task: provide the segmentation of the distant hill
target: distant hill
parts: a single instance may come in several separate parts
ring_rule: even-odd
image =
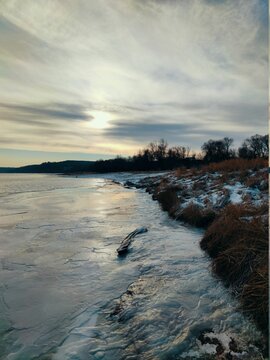
[[[16,168],[6,167],[0,167],[0,173],[71,173],[78,172],[91,171],[91,167],[96,162],[92,161],[83,161],[69,160],[58,162],[47,162],[37,165],[29,165],[21,167]]]

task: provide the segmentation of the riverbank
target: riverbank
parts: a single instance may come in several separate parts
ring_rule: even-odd
[[[143,179],[136,183],[127,182],[125,186],[134,186],[143,188],[152,195],[153,199],[158,201],[163,209],[168,212],[171,217],[193,226],[205,228],[206,230],[200,244],[201,248],[208,253],[212,260],[212,270],[215,275],[222,279],[224,283],[237,298],[243,312],[254,321],[265,336],[267,345],[268,330],[268,162],[264,160],[231,160],[197,169],[182,169],[160,176]]]

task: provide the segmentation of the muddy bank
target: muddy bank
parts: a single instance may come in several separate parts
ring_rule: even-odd
[[[212,259],[212,269],[214,274],[224,281],[223,282],[238,299],[241,310],[254,321],[265,336],[265,345],[267,349],[268,325],[268,175],[267,168],[260,167],[234,171],[206,171],[206,169],[198,170],[183,170],[156,177],[146,178],[136,183],[128,182],[127,186],[132,187],[143,188],[152,195],[153,199],[159,202],[163,210],[167,211],[172,218],[193,226],[204,228],[205,232],[200,244],[202,249],[207,252]]]

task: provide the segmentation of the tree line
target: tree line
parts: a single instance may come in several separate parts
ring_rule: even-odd
[[[223,139],[215,140],[210,139],[201,146],[202,153],[198,154],[193,153],[189,147],[185,146],[177,146],[169,147],[167,142],[163,139],[153,142],[133,156],[127,158],[118,156],[114,159],[106,160],[99,160],[92,164],[89,170],[97,172],[139,171],[154,170],[170,170],[179,167],[193,167],[214,162],[218,162],[238,157],[246,159],[263,158],[268,158],[269,146],[268,135],[260,135],[256,134],[244,140],[238,149],[233,149],[233,139],[225,136]]]

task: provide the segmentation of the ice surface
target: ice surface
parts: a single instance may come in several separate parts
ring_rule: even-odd
[[[109,175],[98,178],[94,176],[75,178],[40,175],[0,175],[1,192],[0,203],[0,287],[0,359],[11,360],[29,360],[37,358],[88,360],[92,359],[115,360],[128,358],[149,359],[172,358],[188,352],[202,352],[196,340],[202,330],[211,327],[219,334],[234,332],[245,343],[260,340],[260,335],[255,329],[236,309],[236,305],[222,285],[209,273],[209,260],[201,251],[198,245],[202,232],[195,229],[187,228],[169,218],[144,190],[126,189],[110,181]],[[149,231],[136,238],[127,257],[123,259],[118,259],[116,250],[124,237],[131,231],[144,225]],[[113,317],[109,316],[130,285],[134,294],[124,303],[120,314]],[[113,179],[120,182],[133,177],[129,174],[114,174]]]

